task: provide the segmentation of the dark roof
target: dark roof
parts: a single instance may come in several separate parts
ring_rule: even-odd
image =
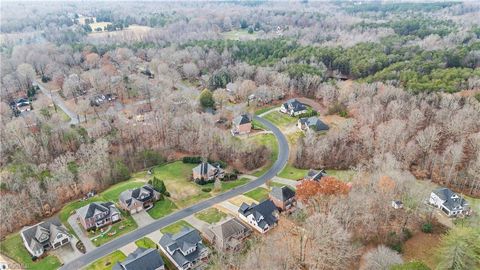
[[[306,106],[302,103],[298,101],[295,99],[291,99],[282,105],[287,109],[290,109],[294,111],[295,112],[301,111],[306,109]]]
[[[129,254],[127,258],[123,262],[119,262],[111,269],[114,270],[154,270],[164,265],[164,263],[161,257],[159,252],[155,249],[152,248],[148,249],[141,248],[137,248],[133,253]]]
[[[210,169],[215,169],[216,167],[206,162],[202,162],[202,163],[196,167],[192,169],[196,171],[196,172],[202,175],[206,175]]]
[[[440,188],[433,191],[438,197],[444,201],[443,206],[452,211],[453,210],[459,210],[468,205],[468,204],[465,199],[461,197],[457,194],[451,190],[447,188]]]
[[[249,116],[250,115],[245,114],[241,114],[243,115],[240,115],[234,118],[233,121],[234,125],[240,126],[238,125],[246,124],[251,122],[251,120]]]
[[[58,233],[62,233],[70,236],[70,235],[57,218],[53,218],[37,224],[27,228],[21,231],[21,233],[26,241],[33,249],[36,249],[33,247],[39,243],[43,243],[50,240],[58,235]],[[44,238],[42,242],[40,238]]]
[[[327,173],[323,169],[319,171],[313,170],[309,170],[305,178],[309,180],[312,180],[319,181],[322,177],[327,175]]]
[[[299,119],[300,123],[305,125],[316,131],[322,131],[329,130],[329,127],[317,117],[310,117],[306,118],[303,118]]]
[[[134,199],[143,202],[144,202],[151,199],[154,195],[154,190],[150,186],[146,185],[143,186],[138,188],[131,190],[133,189],[126,190],[121,193],[119,197],[119,200],[125,203],[126,203],[129,207],[133,200]]]
[[[277,209],[274,203],[270,200],[265,200],[257,205],[253,202],[251,206],[246,205],[244,202],[241,206],[238,211],[238,212],[246,217],[250,215],[253,215],[259,227],[265,229],[266,225],[272,226],[277,222],[277,218],[274,215],[274,213]]]
[[[110,206],[115,205],[111,202],[93,202],[83,207],[82,207],[77,210],[78,215],[85,219],[93,217],[97,211],[104,212],[109,212],[110,210]]]
[[[294,197],[295,195],[295,191],[286,186],[282,186],[284,187],[273,187],[271,192],[270,193],[271,196],[283,202],[284,202]]]
[[[245,225],[241,222],[235,218],[231,218],[227,220],[210,228],[211,232],[216,236],[221,239],[228,239],[233,236],[243,232],[250,232],[251,230]]]
[[[175,260],[177,264],[181,266],[188,262],[191,262],[199,258],[201,250],[206,248],[201,241],[202,241],[198,231],[193,228],[189,227],[183,227],[182,231],[174,235],[167,233],[162,236],[159,242],[159,244],[163,247],[165,251],[169,253],[171,257]],[[196,247],[195,251],[186,255],[183,255],[182,251],[185,251],[192,247]]]

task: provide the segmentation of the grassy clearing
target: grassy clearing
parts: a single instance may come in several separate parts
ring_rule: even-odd
[[[299,180],[304,178],[304,177],[308,171],[309,170],[304,169],[300,169],[296,168],[292,165],[291,164],[287,164],[283,170],[278,174],[279,177],[284,178],[295,180]]]
[[[327,175],[332,176],[346,182],[351,182],[356,173],[354,170],[340,170],[330,169],[326,169]]]
[[[292,189],[295,190],[297,189],[293,186],[287,185],[280,183],[272,181],[271,183],[270,181],[269,185],[268,183],[269,187],[280,187],[287,186]]]
[[[260,122],[256,120],[253,120],[252,123],[252,129],[255,129],[268,130],[266,126],[265,126]]]
[[[266,146],[267,148],[271,150],[271,154],[268,161],[266,165],[265,165],[258,171],[252,174],[255,176],[260,176],[262,175],[272,166],[278,155],[278,145],[275,136],[272,134],[262,134],[260,135],[253,136],[247,139],[251,142]]]
[[[278,111],[274,111],[270,113],[269,113],[262,117],[268,120],[274,124],[278,127],[283,127],[292,124],[296,123],[298,119],[296,117],[292,117],[286,114],[282,113]]]
[[[138,188],[146,184],[144,181],[138,181],[133,179],[128,181],[119,183],[113,186],[112,186],[103,192],[102,191],[101,195],[106,201],[110,201],[114,202],[118,201],[119,195],[125,190]]]
[[[136,241],[135,240],[135,244],[140,248],[146,248],[144,249],[155,248],[156,250],[157,246],[154,241],[149,238],[145,237],[140,239]]]
[[[195,217],[210,224],[213,224],[218,222],[227,216],[226,214],[222,212],[215,208],[210,208],[195,214]]]
[[[125,260],[126,259],[126,255],[120,251],[118,250],[94,262],[88,266],[85,270],[111,270],[113,266],[116,262]]]
[[[428,234],[421,232],[417,232],[413,237],[406,241],[403,247],[403,260],[408,261],[416,260],[422,262],[432,269],[435,269],[436,265],[436,252],[441,240],[441,235],[437,234]]]
[[[179,232],[185,227],[192,227],[193,229],[193,226],[187,222],[183,220],[181,220],[177,222],[165,227],[160,230],[162,232],[160,233],[167,234],[165,233],[175,234]]]
[[[169,199],[165,197],[164,199],[159,201],[155,202],[154,206],[146,212],[152,217],[152,218],[157,219],[161,218],[173,212],[177,209],[176,205]]]
[[[134,220],[133,217],[122,212],[122,220],[112,225],[110,230],[105,234],[93,240],[92,243],[97,247],[110,241],[118,237],[136,229],[138,226]],[[88,233],[89,237],[93,237],[93,234]],[[114,235],[110,236],[109,237],[108,233],[114,233]],[[97,230],[96,234],[98,235],[99,231]]]
[[[246,193],[244,195],[255,200],[259,202],[267,198],[268,198],[269,190],[261,187],[259,187]]]
[[[43,270],[57,269],[62,265],[56,256],[50,255],[35,262],[31,261],[31,256],[25,248],[21,237],[19,233],[15,233],[8,236],[2,241],[0,243],[0,253],[4,254],[15,261],[20,264],[26,269]]]
[[[246,203],[250,205],[253,203],[255,203],[257,202],[253,199],[244,195],[239,195],[229,200],[229,202],[239,207],[240,207],[242,203]]]
[[[300,130],[289,134],[286,136],[288,141],[290,145],[296,145],[299,139],[305,136],[305,134],[301,131]]]

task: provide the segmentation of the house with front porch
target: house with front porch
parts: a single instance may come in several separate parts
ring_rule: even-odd
[[[82,225],[85,230],[96,229],[109,225],[113,223],[121,220],[121,216],[119,211],[116,207],[113,202],[94,202],[82,207],[77,210],[78,219]]]

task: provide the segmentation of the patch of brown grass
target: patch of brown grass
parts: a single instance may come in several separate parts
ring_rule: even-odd
[[[427,234],[420,231],[411,238],[404,243],[403,260],[408,261],[417,260],[423,262],[432,269],[434,269],[436,265],[435,258],[435,252],[440,242],[441,238],[441,234]]]

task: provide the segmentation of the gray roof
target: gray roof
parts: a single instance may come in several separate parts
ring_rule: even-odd
[[[206,248],[203,244],[200,236],[198,231],[193,228],[189,227],[184,227],[181,232],[174,235],[167,233],[162,236],[159,243],[163,248],[166,252],[169,252],[170,256],[174,259],[177,264],[181,266],[188,262],[192,262],[198,259],[202,250]],[[185,251],[192,247],[196,247],[195,251],[186,255],[183,255],[182,251]]]
[[[290,188],[286,186],[282,186],[284,187],[273,187],[271,192],[270,193],[271,196],[283,202],[284,202],[294,197],[295,195],[295,191],[294,191]]]
[[[96,212],[100,211],[101,212],[108,212],[110,211],[110,207],[114,205],[112,202],[93,202],[76,210],[79,216],[80,216],[85,219],[90,218],[94,216]]]
[[[216,167],[212,165],[207,162],[202,162],[197,166],[192,169],[197,173],[202,175],[206,175],[209,170],[216,169]]]
[[[324,171],[326,170],[315,171],[317,170],[312,170],[310,169],[307,173],[307,174],[305,178],[309,180],[312,180],[319,181],[322,177],[327,175],[328,174]]]
[[[119,196],[119,200],[129,206],[133,201],[133,199],[143,202],[144,202],[151,199],[154,195],[154,190],[149,185],[145,185],[143,186],[135,189],[131,189],[123,191]]]
[[[299,119],[300,123],[307,126],[316,131],[324,131],[329,129],[329,127],[317,117],[310,117],[306,118],[301,118]]]
[[[306,106],[302,103],[298,101],[295,99],[291,99],[282,105],[287,109],[291,109],[295,112],[301,111],[306,109]]]
[[[247,114],[241,114],[233,119],[233,124],[237,126],[244,124],[250,123],[251,121],[250,116]]]
[[[253,202],[251,206],[249,206],[243,202],[238,211],[241,214],[246,217],[250,215],[253,215],[259,227],[265,229],[267,225],[272,226],[277,223],[277,219],[274,215],[274,212],[278,210],[274,203],[270,200],[265,200],[257,205]]]
[[[161,257],[159,252],[153,248],[147,249],[141,248],[137,248],[133,253],[129,254],[127,258],[122,262],[118,262],[113,266],[112,270],[154,270],[164,265],[164,263]]]
[[[231,218],[229,219],[224,221],[216,225],[210,227],[210,230],[217,238],[222,239],[228,239],[231,237],[240,233],[249,232],[251,231],[248,227],[241,222],[235,218]]]
[[[61,233],[71,236],[68,232],[62,225],[60,221],[56,218],[52,218],[52,219],[42,222],[22,230],[21,233],[26,242],[29,243],[31,249],[36,250],[42,246],[41,243],[50,242],[59,234],[57,233]],[[42,237],[44,237],[44,240],[41,240]]]
[[[450,211],[463,209],[464,207],[468,205],[467,201],[451,190],[447,188],[440,188],[433,191],[438,197],[444,201],[443,206],[450,210]]]

